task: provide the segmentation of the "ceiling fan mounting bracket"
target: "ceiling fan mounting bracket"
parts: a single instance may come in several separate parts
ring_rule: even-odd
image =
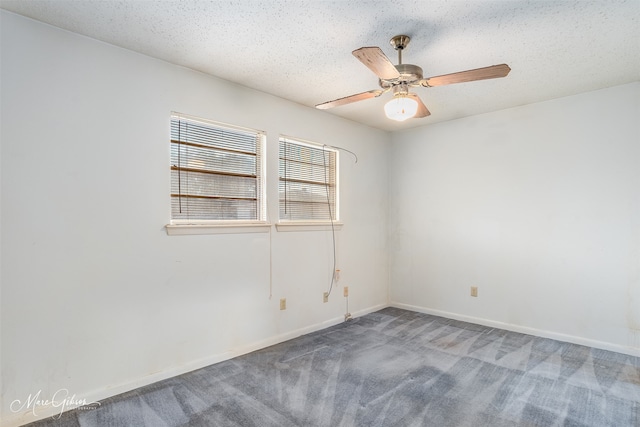
[[[396,35],[390,39],[390,43],[396,51],[403,50],[407,47],[410,41],[411,40],[409,36],[405,35]]]

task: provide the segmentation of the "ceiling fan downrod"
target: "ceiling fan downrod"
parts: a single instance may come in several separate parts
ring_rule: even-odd
[[[402,65],[402,52],[408,45],[411,40],[409,36],[405,35],[396,35],[390,39],[390,43],[393,47],[398,53],[398,65]]]

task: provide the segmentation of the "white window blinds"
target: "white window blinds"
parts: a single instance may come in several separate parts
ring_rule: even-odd
[[[173,222],[220,220],[227,221],[231,220],[252,221],[263,220],[262,155],[263,134],[258,131],[241,129],[177,115],[171,116],[171,217]]]
[[[293,221],[323,221],[338,220],[338,191],[337,168],[338,158],[337,151],[323,146],[316,146],[287,138],[281,137],[279,141],[279,219]]]

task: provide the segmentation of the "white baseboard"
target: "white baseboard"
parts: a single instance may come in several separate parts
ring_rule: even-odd
[[[97,402],[122,393],[195,370],[283,342],[336,325],[345,321],[344,315],[315,324],[249,344],[234,350],[193,361],[187,364],[175,367],[118,385],[104,388],[81,394],[82,398],[88,402]],[[37,406],[35,416],[31,409],[23,412],[6,415],[0,424],[4,427],[17,427],[32,422],[55,416],[60,414],[60,406]],[[386,304],[381,304],[352,313],[353,318],[362,316],[382,309],[389,306]]]
[[[352,317],[354,318],[359,317],[381,310],[390,306],[389,304],[381,304],[361,310],[352,313]]]
[[[511,331],[576,344],[636,356],[640,356],[640,348],[630,347],[570,335],[507,323],[480,318],[417,306],[395,302],[391,302],[389,306],[398,308],[467,322]]]

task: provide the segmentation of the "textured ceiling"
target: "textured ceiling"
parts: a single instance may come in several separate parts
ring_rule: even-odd
[[[407,34],[413,39],[403,54],[403,62],[422,66],[426,77],[504,63],[513,69],[507,78],[436,87],[414,89],[432,113],[430,117],[398,123],[385,118],[382,107],[391,94],[325,111],[377,128],[393,131],[570,95],[640,80],[640,0],[590,1],[491,1],[487,0],[463,1],[303,1],[209,1],[187,0],[175,1],[1,0],[1,8],[109,43],[200,71],[308,106],[378,88],[377,76],[350,54],[355,48],[378,45],[395,64],[397,57],[388,40],[396,34]]]

